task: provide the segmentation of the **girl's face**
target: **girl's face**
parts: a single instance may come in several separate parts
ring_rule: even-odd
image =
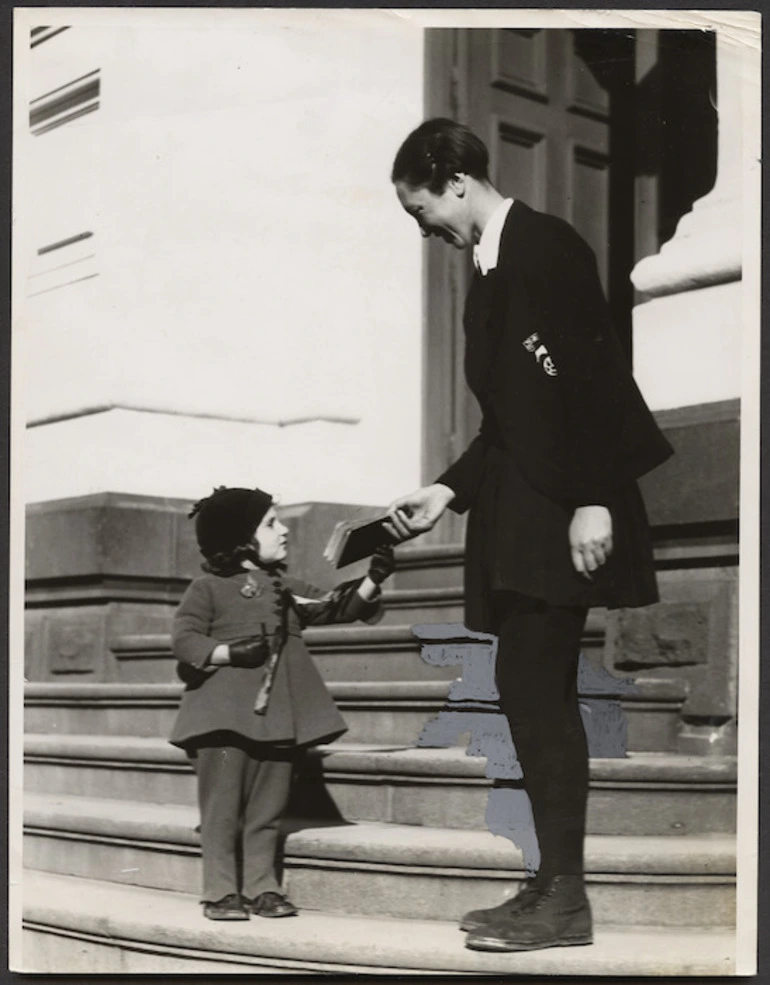
[[[257,548],[260,560],[265,564],[270,564],[285,560],[287,553],[287,539],[288,529],[278,518],[275,508],[271,506],[260,523],[252,539],[252,544]]]

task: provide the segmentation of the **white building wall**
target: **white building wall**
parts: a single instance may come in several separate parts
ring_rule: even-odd
[[[422,271],[420,239],[397,206],[387,177],[393,153],[406,132],[422,118],[425,18],[374,10],[146,10],[45,10],[45,23],[71,23],[73,27],[17,58],[14,192],[14,393],[17,417],[33,425],[16,450],[28,502],[106,491],[196,497],[215,483],[261,483],[293,501],[385,502],[417,484],[420,476],[422,349]],[[736,15],[719,35],[719,176],[716,188],[682,222],[674,241],[636,267],[634,280],[645,299],[634,311],[637,380],[654,410],[738,396],[756,360],[736,334],[747,304],[746,259],[754,255],[755,200],[744,192],[756,179],[760,153],[746,134],[759,134],[752,90],[757,74],[741,56],[758,30]],[[26,123],[28,101],[98,68],[102,79],[99,110],[35,138]],[[94,236],[66,250],[37,256],[37,248],[87,229]],[[17,52],[42,14],[19,7]],[[435,11],[430,21],[456,27],[479,12]],[[489,26],[512,24],[513,13],[488,13]],[[77,274],[91,278],[48,290]],[[624,26],[622,13],[605,26]],[[754,333],[753,314],[743,332]]]
[[[108,490],[197,498],[218,482],[261,484],[292,500],[383,503],[420,482],[422,270],[420,239],[397,205],[388,177],[393,154],[406,133],[422,118],[423,32],[397,16],[371,11],[240,11],[235,22],[210,9],[158,20],[133,9],[125,23],[79,25],[73,10],[70,29],[30,51],[30,73],[16,89],[33,99],[99,67],[101,80],[100,109],[37,137],[19,127],[17,152],[16,335],[21,337],[22,381],[17,391],[28,424],[22,463],[28,502]],[[37,257],[36,249],[88,229],[94,236],[74,246]],[[51,290],[49,286],[93,272],[94,277]]]

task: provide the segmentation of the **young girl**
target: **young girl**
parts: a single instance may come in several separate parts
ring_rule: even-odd
[[[245,920],[252,913],[266,917],[291,916],[298,911],[280,890],[274,869],[280,819],[287,803],[294,758],[298,749],[339,737],[347,729],[301,637],[302,627],[359,620],[374,621],[380,616],[380,585],[395,567],[391,547],[375,553],[367,576],[324,592],[285,575],[287,529],[278,519],[270,495],[258,489],[220,487],[193,507],[198,544],[205,559],[204,574],[189,585],[174,619],[172,645],[181,678],[187,684],[170,741],[188,752],[197,774],[201,824],[204,915],[212,920]]]

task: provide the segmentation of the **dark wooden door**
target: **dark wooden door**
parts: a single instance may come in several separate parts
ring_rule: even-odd
[[[485,140],[490,152],[491,181],[504,194],[570,221],[595,250],[605,289],[610,287],[611,271],[609,248],[611,225],[610,152],[610,88],[593,63],[602,49],[595,36],[586,56],[585,34],[567,30],[435,30],[427,32],[427,116],[447,115],[466,123]],[[480,412],[463,379],[462,307],[471,272],[470,258],[433,241],[427,243],[424,479],[429,482],[462,452],[478,431]],[[432,532],[434,541],[462,540],[463,522],[452,513]]]
[[[606,288],[609,190],[609,96],[578,53],[574,32],[562,30],[482,30],[469,32],[468,54],[470,62],[468,105],[469,123],[485,140],[490,151],[492,183],[504,194],[521,199],[534,208],[557,215],[571,222],[595,249]]]

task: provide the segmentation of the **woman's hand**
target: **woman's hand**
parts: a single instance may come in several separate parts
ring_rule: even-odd
[[[612,552],[613,547],[612,534],[612,517],[607,507],[596,505],[586,505],[576,509],[569,527],[569,540],[573,564],[576,570],[590,580],[591,574],[604,564]]]
[[[437,483],[420,489],[391,503],[388,509],[389,519],[385,526],[394,537],[401,541],[412,538],[431,529],[442,515],[455,495],[453,490],[443,484]]]

